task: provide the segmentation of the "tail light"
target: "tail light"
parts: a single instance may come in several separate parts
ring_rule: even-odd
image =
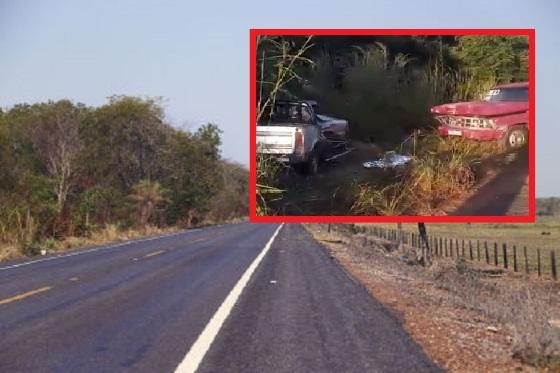
[[[296,129],[295,136],[295,140],[294,149],[295,153],[303,154],[304,152],[304,140],[302,131],[300,129]]]

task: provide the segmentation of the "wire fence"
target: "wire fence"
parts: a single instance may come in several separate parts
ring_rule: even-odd
[[[555,249],[543,250],[539,248],[517,247],[517,245],[504,242],[473,239],[461,239],[428,234],[427,239],[429,255],[433,257],[452,258],[457,258],[484,263],[516,272],[523,272],[527,274],[536,273],[538,277],[549,277],[558,281],[558,271]],[[395,229],[374,226],[370,227],[354,225],[353,230],[358,233],[370,234],[392,242],[405,244],[420,249],[425,244],[418,233]]]

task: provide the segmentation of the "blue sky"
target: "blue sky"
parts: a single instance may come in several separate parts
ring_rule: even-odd
[[[96,1],[14,0],[0,0],[0,107],[9,107],[16,103],[65,98],[95,106],[103,104],[108,96],[119,94],[163,97],[169,121],[174,125],[191,130],[208,121],[216,122],[224,131],[222,152],[224,157],[247,164],[249,155],[248,40],[250,27],[275,28],[476,28],[537,28],[537,196],[560,195],[560,174],[558,164],[560,160],[560,106],[558,102],[560,57],[559,26],[560,4],[557,0],[455,1],[297,1],[283,0],[279,2],[253,1],[150,1],[100,0]]]

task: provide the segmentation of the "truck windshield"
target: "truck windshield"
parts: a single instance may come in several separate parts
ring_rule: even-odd
[[[270,123],[312,123],[312,114],[310,110],[307,106],[297,103],[276,103],[270,117]]]
[[[528,87],[520,87],[518,88],[498,88],[489,90],[485,96],[483,101],[494,102],[528,102]]]

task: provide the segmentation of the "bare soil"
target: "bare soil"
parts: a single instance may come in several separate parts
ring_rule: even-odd
[[[407,247],[397,248],[387,241],[362,235],[354,235],[342,226],[336,225],[329,234],[326,225],[309,224],[305,227],[323,244],[331,254],[350,274],[363,283],[373,296],[395,312],[403,321],[405,328],[435,362],[450,372],[560,372],[560,329],[552,325],[560,318],[560,284],[547,281],[538,281],[516,274],[494,270],[468,263],[441,259],[427,269],[419,265],[410,265],[415,254]]]

